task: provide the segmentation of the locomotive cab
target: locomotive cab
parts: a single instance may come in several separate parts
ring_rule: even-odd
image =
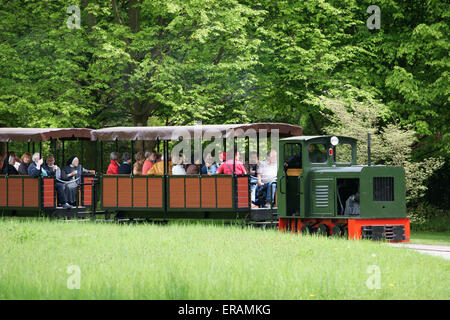
[[[356,152],[357,140],[349,137],[323,136],[300,136],[280,140],[278,183],[278,215],[280,219],[280,229],[286,228],[286,222],[291,230],[301,230],[311,232],[321,231],[330,235],[333,231],[341,233],[348,232],[353,237],[365,236],[375,239],[384,239],[402,241],[409,239],[409,221],[406,217],[405,192],[405,176],[403,167],[371,166],[356,165]]]

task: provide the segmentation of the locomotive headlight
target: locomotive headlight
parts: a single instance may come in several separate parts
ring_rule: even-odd
[[[336,146],[339,144],[339,140],[338,137],[334,136],[332,137],[331,137],[330,141],[331,145]]]

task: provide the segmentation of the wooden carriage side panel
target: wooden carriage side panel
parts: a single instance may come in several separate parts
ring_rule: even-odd
[[[130,177],[122,177],[118,178],[118,207],[121,207],[128,208],[132,207],[132,178]]]
[[[215,181],[215,177],[210,177],[202,176],[201,179],[201,207],[204,208],[215,208],[216,206],[216,194]]]
[[[169,185],[170,199],[169,204],[170,208],[184,208],[185,206],[185,191],[184,182],[185,184],[184,178],[175,178],[169,177]]]
[[[7,197],[6,186],[7,186],[6,181],[6,177],[2,176],[1,178],[0,176],[0,206],[6,206],[7,202],[6,199],[7,201],[6,195]]]
[[[147,179],[145,178],[133,178],[133,207],[142,208],[147,206]]]
[[[31,179],[23,179],[23,206],[26,207],[39,207],[39,179],[33,179],[35,178]]]
[[[84,206],[88,206],[92,205],[92,186],[89,184],[86,183],[92,183],[92,179],[93,181],[94,177],[83,177],[83,183],[85,183],[83,187],[83,204]]]
[[[232,191],[232,176],[229,176],[225,177],[217,177],[217,207],[220,208],[231,208],[233,207],[232,200],[233,202]]]
[[[42,179],[42,185],[43,183],[42,190],[43,194],[42,195],[43,203],[43,207],[46,208],[51,208],[55,207],[55,189],[54,185],[55,181],[54,178],[44,178],[46,179]]]
[[[148,203],[148,207],[155,208],[162,208],[163,206],[163,180],[161,177],[153,178],[150,177],[146,179],[147,181]]]
[[[115,177],[103,177],[102,186],[102,191],[103,189],[102,195],[102,199],[103,207],[117,207],[117,178]]]
[[[240,208],[248,208],[249,206],[249,177],[237,177],[237,207]]]
[[[22,194],[23,190],[22,179],[21,177],[14,177],[16,178],[9,177],[8,180],[8,206],[11,207],[22,207]]]
[[[186,177],[186,208],[199,208],[201,207],[200,200],[200,178],[196,177],[194,177],[190,178]]]

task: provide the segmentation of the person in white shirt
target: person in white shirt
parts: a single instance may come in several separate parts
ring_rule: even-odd
[[[172,162],[173,166],[172,171],[172,175],[186,175],[186,171],[183,164],[184,162],[184,156],[182,155],[180,156],[172,156]]]
[[[277,154],[276,150],[272,149],[268,155],[268,160],[261,162],[258,171],[257,177],[258,179],[256,193],[256,198],[258,199],[261,192],[265,191],[267,192],[266,196],[265,203],[258,203],[260,206],[263,205],[266,207],[270,207],[270,204],[274,204],[276,187],[277,175],[278,166],[277,165]]]

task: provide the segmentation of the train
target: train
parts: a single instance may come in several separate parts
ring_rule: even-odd
[[[103,215],[107,219],[144,219],[150,221],[165,221],[173,219],[199,219],[237,221],[258,225],[275,224],[280,231],[304,234],[345,237],[351,239],[368,239],[395,242],[408,242],[410,238],[410,223],[406,213],[405,188],[405,170],[401,167],[378,165],[357,165],[357,138],[331,135],[305,136],[301,127],[283,123],[254,123],[248,124],[141,127],[116,127],[99,129],[73,128],[0,128],[0,143],[4,143],[8,153],[10,143],[26,143],[29,151],[42,153],[44,143],[48,143],[58,162],[64,163],[66,157],[72,150],[65,150],[65,141],[89,144],[89,148],[83,147],[78,150],[88,153],[97,174],[83,176],[79,187],[77,208],[66,209],[58,207],[55,189],[55,178],[0,174],[0,211],[3,216],[47,216],[53,218],[88,217]],[[206,141],[221,142],[219,148],[224,152],[238,148],[239,141],[243,141],[246,161],[252,145],[258,156],[266,153],[269,146],[277,148],[278,166],[274,204],[263,208],[255,208],[251,202],[251,180],[249,174],[236,174],[233,168],[233,174],[201,175],[171,175],[169,170],[170,146],[185,141],[197,142],[202,152]],[[164,173],[160,175],[105,175],[104,159],[107,155],[105,145],[109,143],[119,149],[119,143],[124,144],[131,154],[144,149],[146,142],[152,142],[163,155]]]

